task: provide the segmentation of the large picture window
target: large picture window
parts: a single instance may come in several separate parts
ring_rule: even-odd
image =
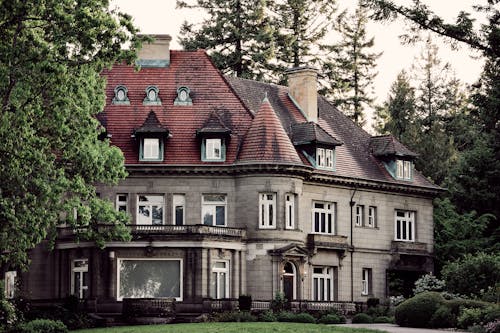
[[[222,194],[209,194],[207,195],[203,195],[202,202],[202,223],[206,225],[219,226],[226,226],[226,195]]]
[[[158,298],[165,297],[174,298],[177,300],[182,300],[182,259],[118,259],[118,300],[125,298]]]
[[[333,271],[333,267],[313,267],[313,299],[317,301],[333,301],[334,297],[333,292],[333,282],[334,276]]]
[[[137,205],[137,224],[142,225],[159,225],[164,224],[164,195],[139,195]]]
[[[329,202],[313,202],[313,206],[312,215],[313,224],[312,229],[313,233],[328,234],[335,234],[335,223],[334,219],[335,215],[335,203]]]
[[[229,298],[229,263],[226,261],[215,261],[212,267],[212,277],[210,283],[210,291],[211,297],[216,299]]]
[[[400,210],[396,210],[395,215],[395,241],[415,241],[415,212],[411,211]]]
[[[260,228],[272,229],[276,228],[276,193],[259,193],[259,224]]]

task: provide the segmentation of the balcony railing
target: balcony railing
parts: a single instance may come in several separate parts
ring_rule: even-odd
[[[131,224],[127,225],[132,235],[152,234],[157,235],[198,235],[221,236],[237,238],[243,238],[247,235],[244,229],[224,227],[201,225],[143,225]],[[79,232],[85,231],[85,227],[80,227],[77,229],[70,227],[58,227],[58,236],[61,238],[74,236]],[[97,230],[100,232],[105,232],[115,226],[102,224],[97,226]]]

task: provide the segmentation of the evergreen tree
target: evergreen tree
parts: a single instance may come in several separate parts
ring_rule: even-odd
[[[199,8],[205,10],[209,16],[198,27],[185,21],[181,27],[179,42],[187,50],[206,49],[217,67],[225,74],[232,74],[239,77],[259,80],[267,78],[269,74],[268,63],[274,54],[274,50],[272,38],[273,32],[266,14],[267,0],[261,0],[195,0],[189,1],[177,0],[177,8]]]
[[[367,18],[365,10],[361,7],[358,7],[353,15],[346,15],[344,12],[339,18],[338,29],[341,36],[341,41],[335,45],[329,46],[323,46],[323,48],[330,51],[332,67],[322,66],[329,81],[321,92],[331,99],[334,104],[355,122],[362,126],[365,121],[364,111],[366,107],[371,107],[374,100],[372,96],[373,90],[373,80],[377,74],[375,71],[376,61],[381,55],[370,51],[374,45],[374,38],[368,38],[366,30]]]
[[[110,10],[106,1],[47,0],[40,4],[29,1],[11,0],[0,3],[0,129],[0,266],[25,266],[29,261],[27,252],[47,237],[52,238],[66,211],[66,223],[83,231],[79,236],[96,241],[102,245],[104,240],[114,237],[127,240],[130,235],[124,225],[128,218],[124,214],[116,212],[111,202],[99,199],[95,192],[94,183],[115,183],[126,175],[120,150],[98,139],[101,127],[95,116],[103,109],[105,101],[105,83],[99,74],[104,68],[122,60],[132,61],[138,44],[135,35],[136,31],[129,16]],[[113,233],[104,235],[97,232],[96,223],[108,223],[116,226]],[[132,50],[122,51],[123,44],[131,41]]]

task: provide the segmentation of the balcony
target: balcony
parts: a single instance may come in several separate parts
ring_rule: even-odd
[[[308,234],[307,242],[309,249],[315,251],[318,249],[326,249],[335,250],[343,252],[349,247],[346,236],[338,235],[316,234]]]
[[[391,247],[391,252],[395,254],[400,254],[423,255],[427,255],[429,254],[427,250],[427,243],[415,242],[393,241],[392,240]]]
[[[149,238],[157,238],[162,240],[175,239],[179,239],[200,240],[207,238],[221,238],[229,240],[241,240],[246,238],[246,229],[222,227],[203,225],[141,225],[131,224],[127,225],[134,240]],[[86,227],[75,228],[69,227],[58,227],[58,240],[64,240],[73,239],[78,233],[82,233],[86,231]],[[114,226],[110,225],[101,224],[96,227],[100,233],[106,233]]]

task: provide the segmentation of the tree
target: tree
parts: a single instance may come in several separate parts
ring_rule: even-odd
[[[197,8],[204,9],[210,16],[199,25],[194,25],[185,21],[181,27],[179,42],[187,50],[206,49],[217,67],[225,74],[232,74],[242,78],[257,79],[262,79],[269,75],[269,69],[267,64],[274,53],[272,36],[273,32],[265,11],[267,4],[266,0],[253,1],[249,0],[234,0],[230,1],[220,0],[199,0],[187,1],[177,0],[177,8]]]
[[[118,148],[110,147],[109,141],[97,139],[102,130],[96,116],[104,107],[104,81],[99,74],[103,68],[121,60],[131,61],[140,42],[129,16],[109,9],[107,1],[90,0],[86,1],[48,0],[42,4],[13,0],[1,2],[0,19],[0,139],[2,143],[0,150],[0,265],[27,267],[28,251],[48,236],[53,240],[56,226],[63,220],[71,226],[89,226],[80,236],[102,242],[109,238],[128,239],[129,235],[124,226],[127,217],[114,211],[111,202],[98,199],[93,183],[114,183],[126,175],[123,164],[123,157]],[[115,226],[107,234],[101,234],[96,227],[96,223],[105,223]],[[122,44],[131,42],[130,50],[122,50]]]
[[[381,53],[377,54],[369,51],[374,45],[374,38],[368,38],[366,31],[367,17],[365,11],[362,7],[358,7],[353,15],[346,15],[344,12],[339,18],[338,27],[341,37],[341,41],[335,45],[329,46],[323,46],[324,49],[329,50],[332,57],[331,61],[334,65],[329,68],[327,64],[323,66],[325,73],[329,80],[322,92],[324,94],[332,100],[333,104],[337,106],[355,122],[360,125],[364,125],[364,110],[366,106],[372,106],[373,98],[371,95],[373,88],[373,80],[377,73],[375,72],[376,60],[380,57]]]

